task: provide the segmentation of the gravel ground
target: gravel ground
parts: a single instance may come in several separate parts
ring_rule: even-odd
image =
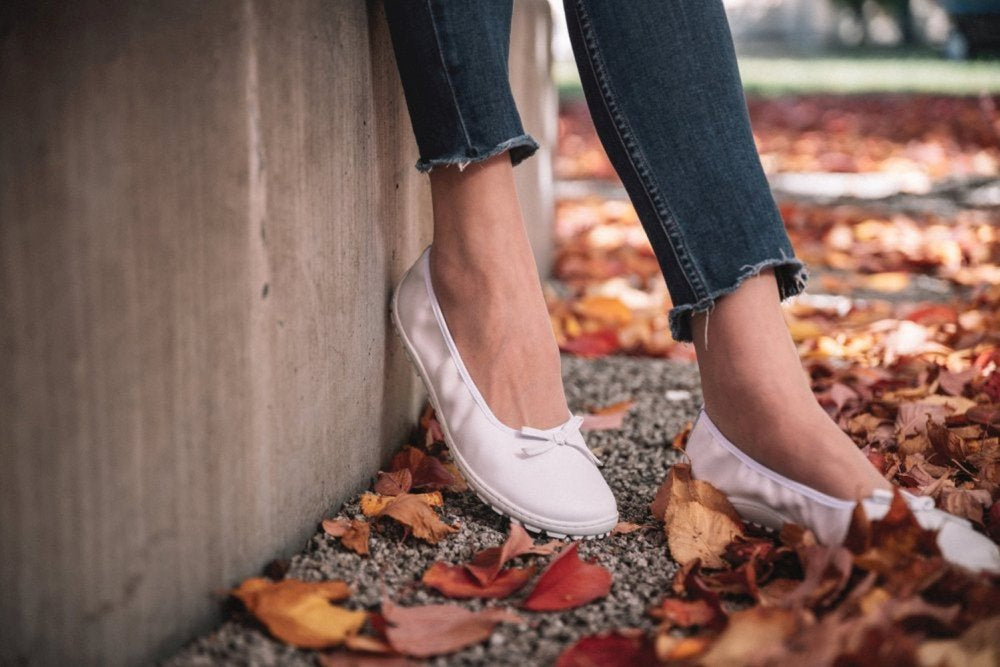
[[[563,357],[563,372],[571,409],[578,412],[628,399],[635,401],[622,430],[588,433],[588,445],[605,461],[604,472],[618,499],[622,521],[653,524],[647,505],[677,454],[671,451],[670,440],[697,411],[701,398],[694,364],[627,357],[611,357],[592,361]],[[654,529],[582,543],[581,557],[595,558],[614,573],[613,589],[607,598],[561,614],[522,612],[526,625],[501,624],[488,642],[430,662],[435,665],[547,665],[578,637],[615,628],[652,626],[646,610],[661,599],[677,566],[669,559],[662,530]],[[383,533],[372,532],[371,555],[367,560],[343,549],[337,540],[318,532],[300,554],[292,558],[288,576],[309,580],[344,579],[356,590],[348,604],[376,608],[385,588],[394,600],[405,605],[442,602],[445,598],[420,586],[419,578],[432,561],[466,562],[476,550],[503,543],[509,524],[470,493],[447,496],[444,511],[446,521],[461,523],[461,530],[435,546],[411,538],[400,544],[401,533],[389,520]],[[169,666],[222,664],[283,665],[316,665],[316,653],[297,650],[274,641],[241,611],[213,632],[198,639],[165,663]],[[360,512],[354,500],[328,516],[352,516]],[[503,602],[513,607],[524,597],[524,592]],[[462,602],[472,608],[482,607],[479,601]]]

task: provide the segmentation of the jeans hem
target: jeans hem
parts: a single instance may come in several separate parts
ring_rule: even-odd
[[[465,154],[449,157],[426,159],[422,158],[417,161],[416,166],[417,170],[423,173],[427,173],[437,166],[457,165],[460,171],[471,163],[480,162],[498,155],[509,150],[512,166],[515,166],[535,153],[540,146],[530,134],[521,134],[498,144],[487,151],[482,152],[469,148]]]
[[[764,269],[773,268],[779,291],[779,297],[781,301],[801,293],[804,289],[809,277],[808,269],[799,259],[785,257],[783,252],[782,257],[766,259],[756,264],[743,267],[745,271],[736,278],[734,283],[726,287],[713,291],[707,296],[693,303],[676,306],[669,311],[668,317],[671,334],[677,342],[693,342],[691,321],[691,317],[694,313],[711,311],[717,299],[733,292],[741,286],[746,279],[759,275]]]

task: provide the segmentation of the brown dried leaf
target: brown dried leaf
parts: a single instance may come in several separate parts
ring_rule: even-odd
[[[723,494],[705,481],[692,479],[689,464],[674,464],[651,506],[654,515],[663,518],[670,551],[674,559],[683,564],[698,557],[705,567],[720,568],[725,566],[722,556],[727,546],[736,536],[744,533],[742,522],[738,514]]]
[[[405,468],[391,472],[379,472],[377,481],[374,487],[375,492],[384,496],[395,496],[409,492],[412,485],[412,474],[409,469]]]
[[[369,555],[370,524],[362,520],[339,519],[326,520],[322,521],[322,528],[329,535],[339,538],[344,546],[363,556]]]

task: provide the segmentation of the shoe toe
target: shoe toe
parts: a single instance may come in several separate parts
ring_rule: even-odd
[[[945,559],[972,571],[983,571],[993,573],[1000,573],[1000,548],[990,539],[967,525],[949,520],[941,528],[938,534],[938,545]]]
[[[573,449],[560,447],[526,461],[519,474],[497,480],[497,490],[520,518],[531,527],[568,535],[599,535],[610,531],[618,521],[617,505],[613,493],[598,468]]]

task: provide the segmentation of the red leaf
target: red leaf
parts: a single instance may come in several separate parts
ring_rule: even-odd
[[[612,573],[600,565],[581,561],[578,556],[578,544],[573,543],[559,554],[542,573],[534,588],[521,606],[532,611],[559,611],[578,607],[605,596],[609,593],[612,582]]]
[[[441,562],[436,562],[423,574],[422,583],[437,590],[445,596],[453,598],[502,598],[507,597],[519,590],[528,582],[535,572],[535,567],[521,568],[510,568],[503,570],[488,583],[482,583],[472,576],[465,565],[451,565]]]
[[[605,356],[617,350],[619,346],[617,333],[613,330],[608,329],[592,333],[586,333],[564,343],[561,347],[563,351],[583,357],[590,358]]]
[[[488,585],[496,578],[505,564],[512,559],[525,554],[548,555],[554,553],[560,542],[553,541],[543,545],[535,545],[531,537],[522,526],[511,522],[509,536],[504,544],[500,547],[492,547],[481,551],[475,554],[471,563],[465,566],[470,574],[483,585]]]
[[[648,665],[657,663],[651,641],[640,631],[620,631],[610,634],[586,636],[579,640],[561,654],[557,660],[556,667],[625,667],[633,665]]]

